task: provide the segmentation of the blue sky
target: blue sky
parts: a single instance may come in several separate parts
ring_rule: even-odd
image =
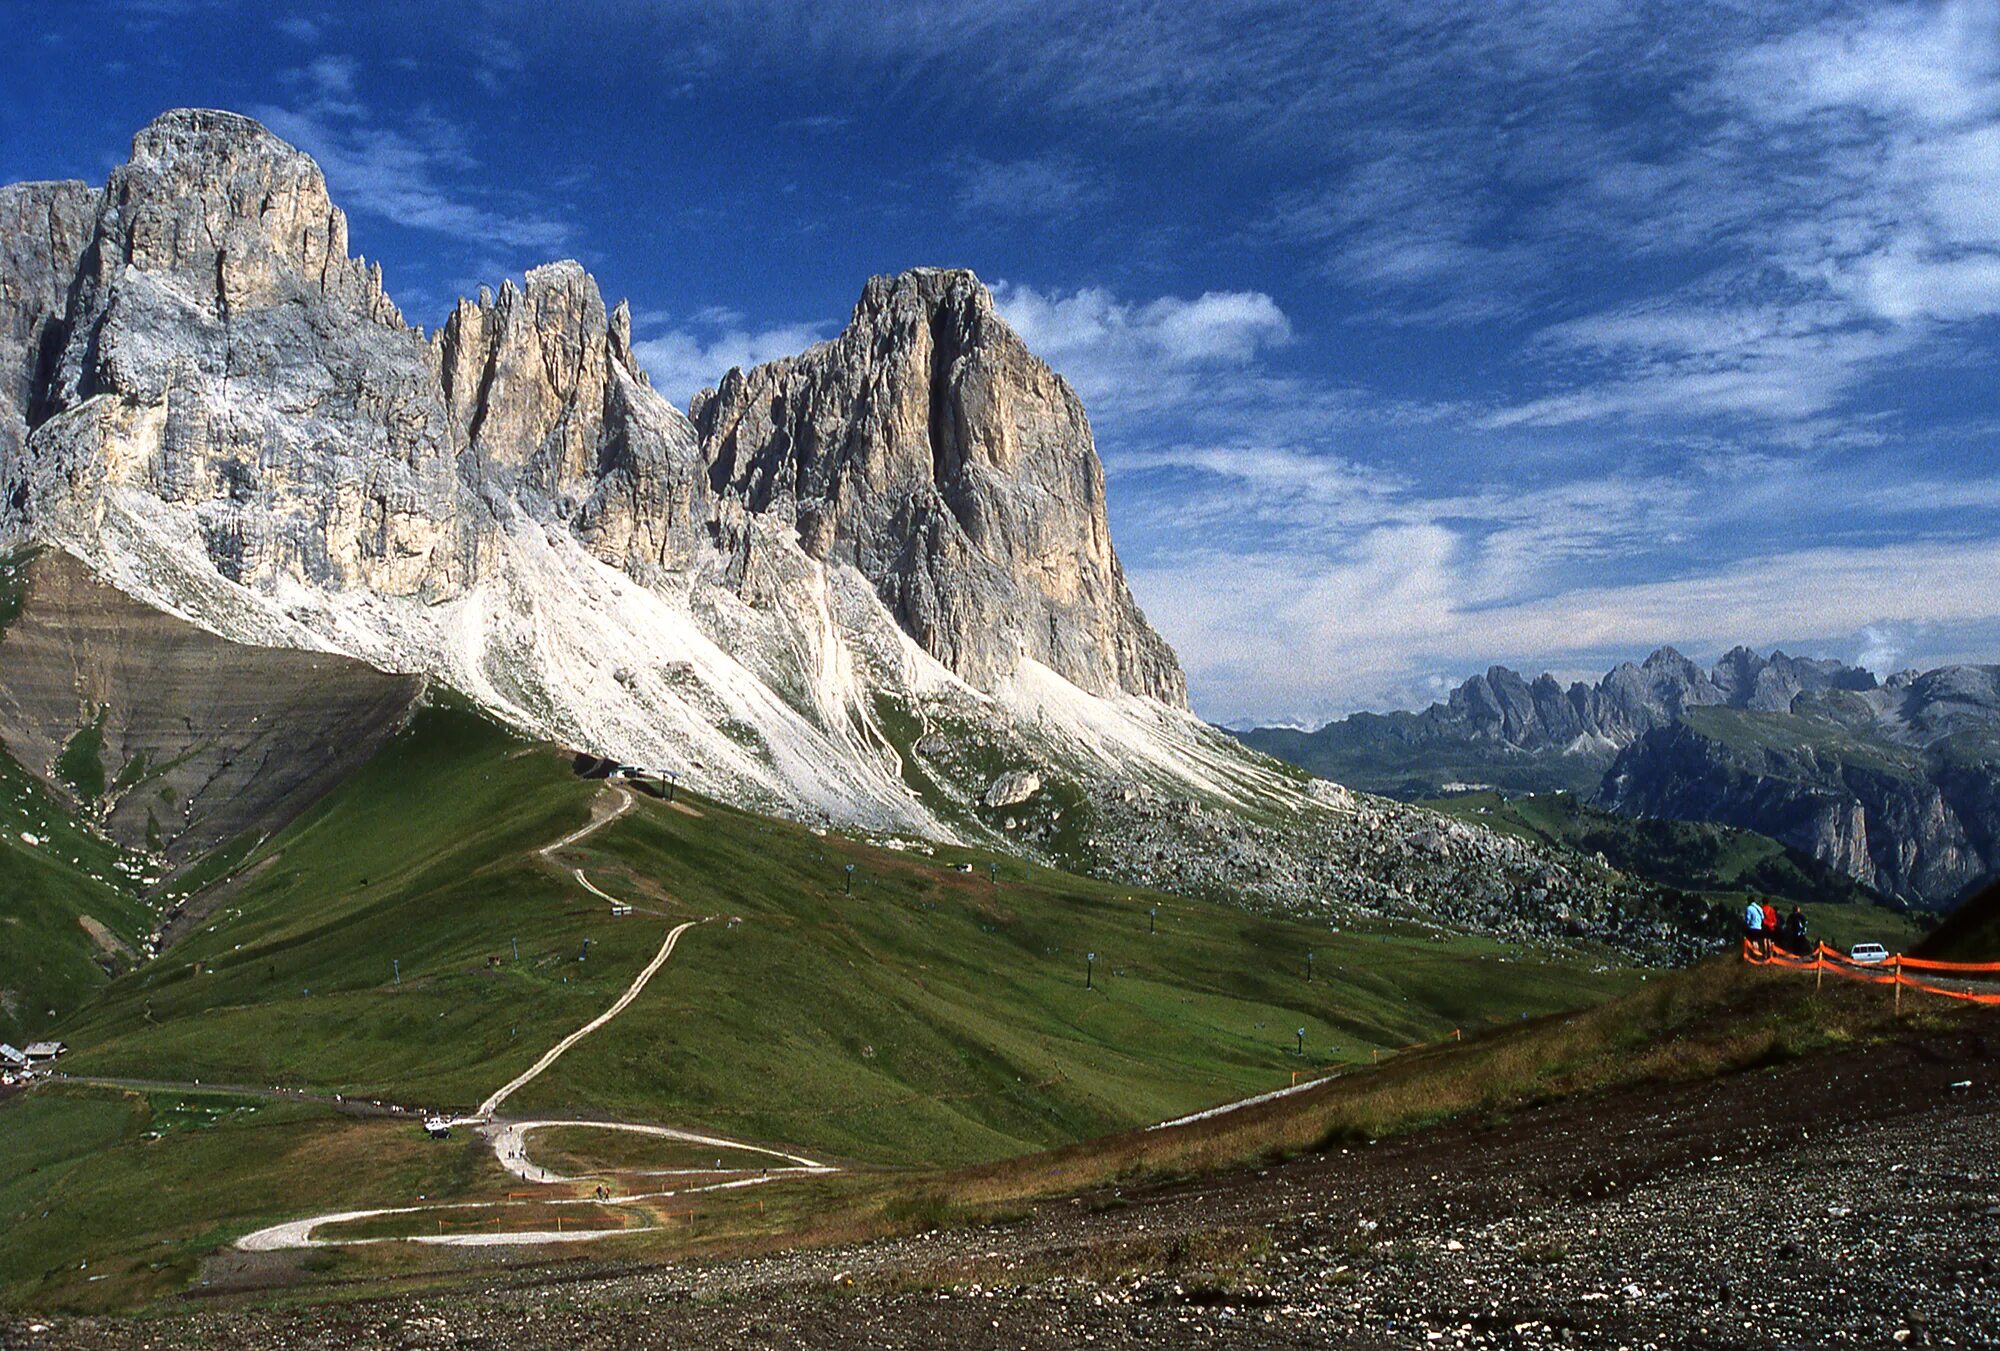
[[[103,176],[161,108],[194,103],[248,111],[318,157],[364,251],[413,322],[439,323],[454,297],[553,257],[575,256],[632,306],[655,381],[679,400],[732,365],[780,355],[837,332],[867,275],[921,264],[968,265],[994,286],[1005,315],[1084,395],[1108,470],[1114,535],[1143,606],[1184,657],[1197,709],[1214,719],[1301,719],[1422,700],[1489,661],[1579,675],[1668,641],[1704,657],[1740,641],[1900,666],[2000,656],[2000,4],[1501,4],[971,2],[917,6],[627,0],[403,6],[1,0],[13,38],[0,53],[0,179]]]

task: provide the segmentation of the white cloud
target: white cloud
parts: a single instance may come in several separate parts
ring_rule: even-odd
[[[1192,299],[1168,296],[1141,303],[1123,301],[1104,288],[1088,287],[1067,293],[1003,281],[992,287],[997,309],[1030,348],[1075,384],[1093,411],[1155,408],[1189,400],[1197,386],[1191,373],[1204,368],[1244,366],[1265,351],[1291,342],[1293,326],[1275,300],[1263,292],[1209,292]]]
[[[1931,125],[1950,125],[2000,110],[1993,82],[2000,69],[2000,12],[1980,0],[1952,0],[1944,4],[1892,4],[1872,8],[1858,21],[1837,22],[1781,38],[1749,52],[1733,65],[1727,76],[1740,95],[1788,119],[1856,111]]]
[[[559,222],[532,212],[511,212],[486,203],[451,180],[477,166],[456,126],[428,117],[405,118],[393,126],[378,120],[362,105],[340,95],[343,87],[351,88],[354,68],[336,58],[321,58],[303,73],[311,91],[298,107],[253,106],[248,111],[277,134],[311,155],[321,168],[337,205],[409,228],[442,234],[483,247],[509,247],[536,251],[538,263],[565,245],[569,231]]]
[[[1485,424],[1497,427],[1694,416],[1793,425],[1843,409],[1856,389],[1892,365],[1949,341],[1947,325],[2000,314],[2000,6],[1960,3],[1885,6],[1759,43],[1727,59],[1684,100],[1694,115],[1715,120],[1706,138],[1638,177],[1644,196],[1600,198],[1600,214],[1578,218],[1607,241],[1665,236],[1678,248],[1710,250],[1707,275],[1668,294],[1549,327],[1539,348],[1558,362],[1549,391],[1495,410]]]
[[[821,325],[794,324],[760,329],[706,327],[705,333],[678,328],[635,342],[633,348],[656,388],[683,409],[696,392],[715,385],[730,368],[747,368],[801,352],[826,336]]]
[[[495,34],[481,33],[472,36],[471,45],[474,59],[473,72],[475,78],[488,94],[497,96],[506,92],[527,69],[526,58],[516,45]]]

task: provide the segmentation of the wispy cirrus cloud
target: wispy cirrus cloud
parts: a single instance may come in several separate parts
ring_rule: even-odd
[[[1112,192],[1099,174],[1072,156],[1054,152],[999,162],[971,154],[959,157],[952,166],[959,179],[957,204],[967,215],[1024,218],[1065,216],[1109,201]]]
[[[361,89],[365,72],[357,59],[338,53],[322,53],[282,77],[294,96],[285,103],[252,105],[245,111],[313,157],[325,174],[333,197],[346,209],[438,235],[484,250],[499,248],[533,251],[540,262],[567,245],[571,231],[564,224],[534,209],[509,209],[489,188],[470,182],[483,168],[465,131],[455,122],[425,110],[389,121]]]
[[[1681,95],[1684,110],[1709,136],[1661,162],[1648,199],[1607,206],[1587,222],[1605,246],[1645,235],[1648,220],[1668,221],[1674,245],[1699,254],[1698,279],[1543,330],[1538,347],[1556,373],[1549,390],[1494,412],[1493,426],[1684,416],[1746,418],[1782,427],[1838,409],[1866,382],[1945,340],[1952,324],[2000,315],[2000,25],[2000,9],[1962,1],[1940,5],[1890,5],[1846,15],[1725,53]]]

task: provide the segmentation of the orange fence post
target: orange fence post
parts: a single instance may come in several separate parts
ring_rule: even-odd
[[[1816,980],[1815,984],[1816,994],[1822,989],[1825,963],[1825,946],[1823,942],[1818,942],[1815,947],[1815,966]]]
[[[1895,1000],[1894,1007],[1895,1015],[1900,1017],[1902,982],[1901,956],[1899,954],[1891,958],[1892,972],[1895,985]]]

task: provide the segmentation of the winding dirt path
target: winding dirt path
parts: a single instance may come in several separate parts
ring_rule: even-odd
[[[692,920],[681,923],[669,932],[659,950],[631,984],[607,1010],[556,1044],[530,1067],[487,1098],[471,1117],[458,1119],[455,1124],[474,1124],[488,1120],[506,1099],[544,1072],[561,1056],[586,1037],[608,1023],[633,1002],[651,979],[669,958],[681,935],[703,920]]]
[[[826,1173],[838,1170],[801,1155],[677,1128],[646,1124],[580,1120],[532,1120],[492,1124],[485,1130],[502,1165],[525,1181],[547,1184],[569,1183],[582,1179],[560,1175],[526,1159],[526,1136],[544,1129],[570,1127],[634,1133],[732,1151],[757,1154],[781,1161],[779,1167],[760,1169],[759,1173],[770,1172]],[[642,1176],[698,1175],[703,1176],[748,1173],[749,1169],[684,1168],[649,1170],[618,1170]]]
[[[593,819],[582,827],[539,849],[536,853],[544,858],[587,837],[593,833],[623,816],[633,807],[635,800],[630,792],[621,786],[612,785],[612,791],[616,793],[620,800],[617,806],[609,813],[599,816],[593,811]]]
[[[831,1173],[837,1169],[804,1156],[715,1136],[652,1124],[559,1119],[494,1122],[493,1115],[508,1098],[542,1074],[570,1049],[625,1010],[670,958],[681,936],[703,920],[690,920],[671,928],[656,954],[608,1009],[554,1045],[531,1066],[488,1097],[471,1115],[452,1119],[451,1125],[477,1126],[488,1139],[501,1166],[523,1180],[544,1186],[576,1181],[534,1164],[527,1156],[527,1136],[538,1130],[572,1126],[646,1134],[730,1151],[762,1155],[780,1161],[777,1166],[756,1169],[658,1170],[648,1175],[687,1175],[726,1179],[695,1186],[604,1197],[554,1197],[535,1199],[532,1204],[556,1207],[642,1201],[762,1185],[788,1175]],[[373,1218],[438,1211],[485,1209],[495,1201],[468,1201],[356,1210],[324,1214],[269,1226],[237,1239],[236,1248],[256,1252],[407,1241],[442,1246],[486,1246],[588,1241],[641,1232],[646,1229],[522,1230],[452,1234],[415,1234],[372,1238],[320,1239],[313,1236],[320,1227]],[[536,852],[545,859],[625,815],[635,803],[629,791],[614,785],[620,800],[616,808]],[[616,905],[618,900],[596,887],[578,866],[570,871],[586,891]]]

